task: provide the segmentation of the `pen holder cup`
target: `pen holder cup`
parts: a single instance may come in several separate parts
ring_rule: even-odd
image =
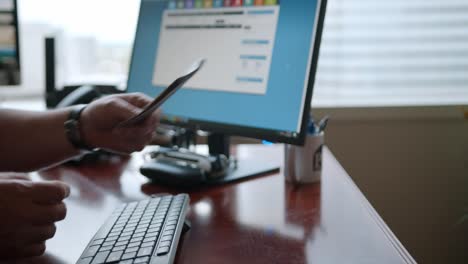
[[[322,154],[324,143],[324,132],[319,134],[311,134],[307,135],[304,146],[285,145],[285,157],[283,171],[287,182],[298,184],[308,184],[320,182],[322,171]]]

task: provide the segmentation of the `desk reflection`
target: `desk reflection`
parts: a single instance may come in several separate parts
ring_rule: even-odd
[[[59,223],[56,236],[48,242],[47,255],[40,259],[24,263],[75,263],[91,238],[117,205],[123,202],[143,199],[151,195],[186,192],[190,195],[191,205],[187,218],[193,226],[182,238],[177,251],[176,263],[278,263],[412,263],[411,258],[399,244],[371,206],[330,152],[325,149],[322,181],[318,184],[296,186],[286,183],[281,173],[272,174],[246,181],[219,186],[188,190],[169,188],[152,184],[138,172],[143,160],[142,154],[136,154],[130,159],[123,159],[112,162],[78,167],[61,166],[38,173],[45,179],[60,179],[72,185],[72,195],[66,202],[68,209],[67,219]],[[238,154],[245,157],[275,160],[281,165],[283,146],[272,147],[245,146],[237,148]]]

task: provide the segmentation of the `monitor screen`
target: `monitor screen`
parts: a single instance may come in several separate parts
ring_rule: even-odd
[[[20,82],[20,68],[18,42],[18,30],[17,9],[16,0],[0,0],[0,86],[18,85]]]
[[[197,60],[201,58],[207,59],[204,68],[163,106],[163,121],[168,123],[224,133],[298,144],[302,141],[309,111],[326,2],[318,0],[199,0],[172,1],[162,0],[142,0],[128,83],[128,92],[142,92],[151,96],[158,94]]]

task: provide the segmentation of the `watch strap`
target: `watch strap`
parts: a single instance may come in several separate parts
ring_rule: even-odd
[[[68,117],[67,121],[64,123],[65,133],[68,140],[75,148],[81,150],[92,151],[93,149],[86,144],[81,133],[80,126],[80,118],[82,113],[87,105],[75,105],[71,110]]]

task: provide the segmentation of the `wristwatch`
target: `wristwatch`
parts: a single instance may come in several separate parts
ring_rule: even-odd
[[[77,149],[81,151],[86,152],[94,151],[95,149],[90,147],[85,143],[82,135],[80,129],[80,117],[82,112],[83,112],[87,105],[75,105],[71,110],[67,120],[64,124],[65,132],[67,138],[72,145]]]

